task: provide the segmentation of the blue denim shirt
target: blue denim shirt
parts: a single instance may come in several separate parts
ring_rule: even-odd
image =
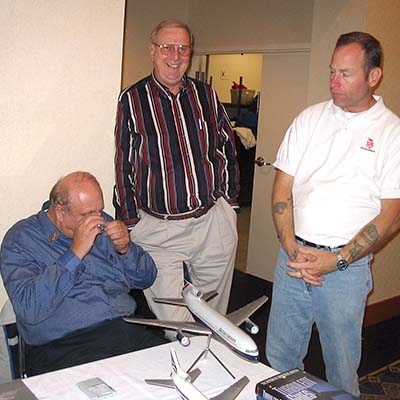
[[[89,254],[81,261],[70,249],[72,239],[65,237],[50,220],[45,212],[49,205],[47,201],[39,213],[17,223],[7,232],[1,247],[0,264],[2,278],[15,312],[19,331],[25,341],[32,345],[40,345],[64,336],[74,331],[95,325],[106,320],[133,314],[136,308],[136,303],[129,293],[131,288],[147,288],[154,282],[157,271],[152,257],[140,247],[131,242],[128,252],[123,255],[119,254],[105,233],[99,234]],[[104,212],[104,217],[107,221],[113,219]]]

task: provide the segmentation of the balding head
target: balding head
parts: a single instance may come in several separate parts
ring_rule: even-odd
[[[73,237],[73,233],[75,228],[83,217],[88,214],[100,214],[104,207],[103,196],[99,183],[94,176],[87,172],[78,171],[69,174],[59,180],[52,189],[50,193],[50,207],[47,214],[54,224],[59,228],[62,233],[68,237]]]
[[[67,206],[70,200],[70,193],[76,191],[77,188],[88,185],[97,185],[98,189],[101,191],[100,185],[95,177],[91,174],[87,172],[80,171],[76,171],[69,174],[59,179],[59,180],[54,186],[51,190],[49,197],[51,203],[55,205],[58,204],[62,205]]]

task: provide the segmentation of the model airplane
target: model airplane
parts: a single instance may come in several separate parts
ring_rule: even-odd
[[[171,374],[171,379],[147,379],[144,381],[148,384],[176,389],[179,393],[182,399],[199,400],[231,400],[235,399],[247,384],[250,380],[245,376],[244,376],[218,395],[211,398],[207,397],[192,384],[202,372],[198,368],[188,373],[183,370],[180,366],[174,349],[170,348],[171,356],[171,365],[172,369]]]
[[[258,347],[251,337],[238,327],[244,322],[246,330],[253,334],[258,333],[259,329],[257,325],[250,321],[249,317],[269,299],[265,295],[241,308],[225,316],[220,314],[207,303],[209,299],[215,296],[218,292],[213,291],[204,294],[190,283],[186,283],[182,291],[182,298],[175,299],[169,298],[154,298],[154,301],[169,304],[181,306],[186,306],[195,317],[203,323],[186,321],[167,321],[126,317],[123,319],[128,322],[156,326],[177,331],[177,338],[184,347],[190,345],[190,338],[183,333],[190,333],[207,335],[211,338],[212,334],[216,336],[231,349],[243,357],[250,360],[257,361],[259,357]]]

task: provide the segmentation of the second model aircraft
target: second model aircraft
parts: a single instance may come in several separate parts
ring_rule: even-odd
[[[211,298],[218,294],[214,291],[203,293],[190,283],[186,283],[182,291],[182,298],[154,298],[154,301],[169,304],[180,306],[186,306],[199,322],[181,321],[172,321],[145,319],[130,317],[123,318],[128,322],[155,326],[167,329],[172,329],[177,331],[177,338],[184,347],[190,344],[190,338],[185,333],[215,336],[230,348],[237,353],[248,360],[257,361],[259,357],[259,354],[257,346],[253,339],[238,327],[244,322],[246,330],[253,334],[257,334],[260,328],[248,318],[269,299],[263,296],[241,308],[225,316],[219,313],[206,302]]]

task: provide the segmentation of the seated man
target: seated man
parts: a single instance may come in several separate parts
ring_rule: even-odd
[[[142,326],[126,323],[121,317],[135,313],[136,303],[129,293],[132,288],[145,289],[154,282],[157,272],[153,258],[140,247],[130,241],[128,230],[123,222],[114,220],[103,211],[103,195],[97,180],[88,172],[74,172],[59,180],[50,192],[50,201],[45,203],[39,213],[17,223],[7,233],[2,244],[0,263],[2,278],[16,314],[17,326],[22,337],[27,344],[26,365],[28,375],[33,375],[88,362],[164,343],[166,339],[157,336]]]

